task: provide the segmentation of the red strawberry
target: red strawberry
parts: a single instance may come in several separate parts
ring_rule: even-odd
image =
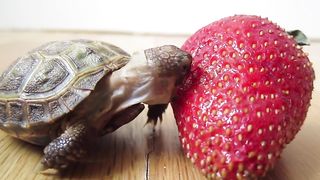
[[[238,179],[254,178],[265,175],[268,170],[272,168],[286,144],[290,142],[299,130],[305,119],[309,105],[313,88],[314,72],[308,58],[296,41],[277,25],[266,19],[255,16],[239,15],[222,19],[206,26],[199,30],[186,41],[182,48],[191,54],[194,58],[190,72],[187,76],[184,85],[178,91],[178,96],[172,104],[179,131],[180,140],[188,158],[209,178]]]

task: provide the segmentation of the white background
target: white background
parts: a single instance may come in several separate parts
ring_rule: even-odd
[[[313,0],[221,0],[202,0],[190,1],[186,0],[182,1],[166,0],[130,0],[126,1],[122,0],[21,0],[0,0],[0,30],[84,30],[122,32],[147,33],[184,34],[189,34],[194,32],[199,28],[223,17],[238,14],[253,14],[267,17],[286,29],[301,29],[311,38],[320,38],[320,5],[319,1]]]

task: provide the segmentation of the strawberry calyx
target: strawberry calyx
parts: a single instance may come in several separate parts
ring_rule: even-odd
[[[307,37],[302,31],[298,30],[290,30],[292,31],[287,31],[287,33],[293,37],[297,43],[298,45],[303,46],[310,45],[310,43]]]

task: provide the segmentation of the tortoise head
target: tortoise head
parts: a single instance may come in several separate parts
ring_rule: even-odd
[[[192,59],[191,55],[175,46],[171,45],[165,45],[163,46],[147,49],[144,51],[149,65],[156,69],[156,70],[160,77],[175,77],[177,81],[176,80],[177,83],[181,82],[181,81],[190,69]]]

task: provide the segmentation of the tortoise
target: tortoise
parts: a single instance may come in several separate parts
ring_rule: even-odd
[[[0,77],[0,128],[7,133],[12,136],[31,143],[45,147],[42,162],[46,168],[62,169],[66,168],[72,163],[84,158],[87,151],[86,146],[90,140],[104,135],[113,131],[134,119],[144,108],[144,104],[148,104],[147,122],[155,123],[160,119],[168,104],[174,95],[176,88],[190,68],[192,56],[173,45],[167,45],[134,52],[131,57],[127,52],[116,46],[105,42],[80,39],[82,40],[55,41],[45,44],[33,50],[16,60]]]

